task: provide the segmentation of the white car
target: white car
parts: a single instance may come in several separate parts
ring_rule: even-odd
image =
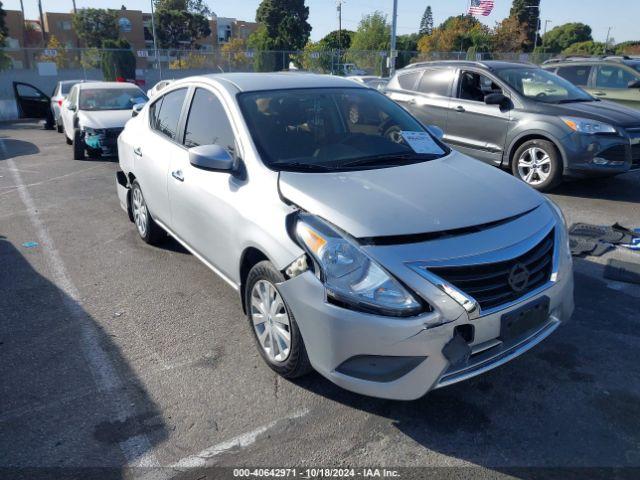
[[[132,109],[136,104],[145,103],[148,99],[144,92],[137,86],[129,83],[109,82],[87,82],[77,84],[73,86],[67,98],[63,103],[60,115],[67,143],[73,146],[74,159],[80,160],[85,158],[85,152],[91,157],[103,155],[114,155],[117,150],[117,138],[132,115]]]
[[[389,78],[385,78],[371,75],[354,75],[347,77],[348,79],[377,90],[384,90],[384,89],[389,81]]]
[[[76,84],[84,82],[84,80],[77,79],[75,80],[66,80],[58,82],[51,98],[51,108],[58,133],[63,133],[63,125],[60,117],[62,105],[72,87]]]
[[[169,79],[165,79],[167,80],[162,80],[156,83],[152,88],[147,91],[147,94],[148,98],[152,98],[155,95],[161,90],[173,82],[175,80]]]

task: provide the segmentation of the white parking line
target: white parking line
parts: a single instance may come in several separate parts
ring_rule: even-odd
[[[24,205],[37,236],[42,252],[51,272],[55,285],[64,293],[63,302],[69,313],[80,325],[82,350],[98,390],[109,392],[110,403],[115,410],[118,421],[123,421],[136,414],[129,399],[125,393],[115,390],[124,384],[107,354],[101,344],[99,334],[92,322],[87,316],[82,306],[79,292],[69,276],[61,257],[55,246],[46,226],[39,217],[33,200],[21,177],[20,172],[15,166],[13,158],[9,157],[4,141],[0,138],[0,152],[5,159],[12,175],[20,198]],[[120,443],[120,448],[127,461],[131,465],[152,467],[160,465],[152,450],[151,444],[147,436],[140,435]]]
[[[291,420],[303,417],[309,413],[309,410],[305,409],[289,416],[276,420],[251,431],[232,438],[208,448],[195,455],[184,458],[169,466],[176,469],[200,467],[205,466],[215,457],[230,450],[237,448],[245,448],[255,442],[258,436],[273,428],[279,423],[286,420]]]

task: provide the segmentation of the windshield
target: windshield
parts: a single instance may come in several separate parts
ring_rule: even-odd
[[[330,171],[350,169],[380,168],[424,161],[442,157],[449,152],[448,148],[428,133],[421,124],[395,103],[383,95],[371,89],[353,88],[332,89],[319,89],[282,90],[246,93],[238,95],[240,106],[264,162],[272,169],[279,170]]]
[[[131,88],[106,88],[84,89],[80,90],[79,105],[79,109],[89,111],[112,110],[129,110],[136,104],[145,102],[148,100],[145,94],[138,88],[133,87]]]
[[[566,80],[548,71],[537,68],[515,68],[499,70],[496,72],[498,76],[518,92],[529,99],[546,103],[565,103],[574,102],[595,101],[595,99],[578,87]]]

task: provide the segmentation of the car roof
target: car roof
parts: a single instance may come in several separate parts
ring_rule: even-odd
[[[261,91],[281,89],[316,88],[367,88],[343,77],[297,72],[276,72],[272,73],[219,73],[185,78],[174,82],[175,85],[197,81],[205,83],[213,83],[223,87],[231,93]]]
[[[494,60],[480,61],[458,60],[437,60],[435,61],[431,61],[419,62],[411,64],[402,69],[404,71],[416,68],[441,67],[472,67],[483,68],[489,70],[497,70],[519,68],[529,68],[533,67],[538,68],[538,66],[531,63],[521,62],[514,62]]]
[[[547,60],[543,64],[545,67],[562,64],[564,65],[569,64],[576,64],[585,63],[592,64],[597,63],[601,64],[634,65],[640,64],[640,57],[631,57],[623,55],[613,55],[597,57],[575,55],[571,55],[566,57],[558,57]]]
[[[57,83],[61,84],[65,84],[63,85],[70,84],[83,83],[87,81],[82,79],[77,79],[75,80],[62,80]]]
[[[133,87],[138,88],[138,86],[132,83],[126,82],[116,82],[94,81],[84,82],[78,84],[78,88],[82,90],[86,89],[95,88],[120,89],[124,89]]]

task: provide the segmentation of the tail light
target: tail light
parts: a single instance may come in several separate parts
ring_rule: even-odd
[[[61,99],[59,99],[58,102],[57,102],[59,106],[62,106],[63,100]]]

